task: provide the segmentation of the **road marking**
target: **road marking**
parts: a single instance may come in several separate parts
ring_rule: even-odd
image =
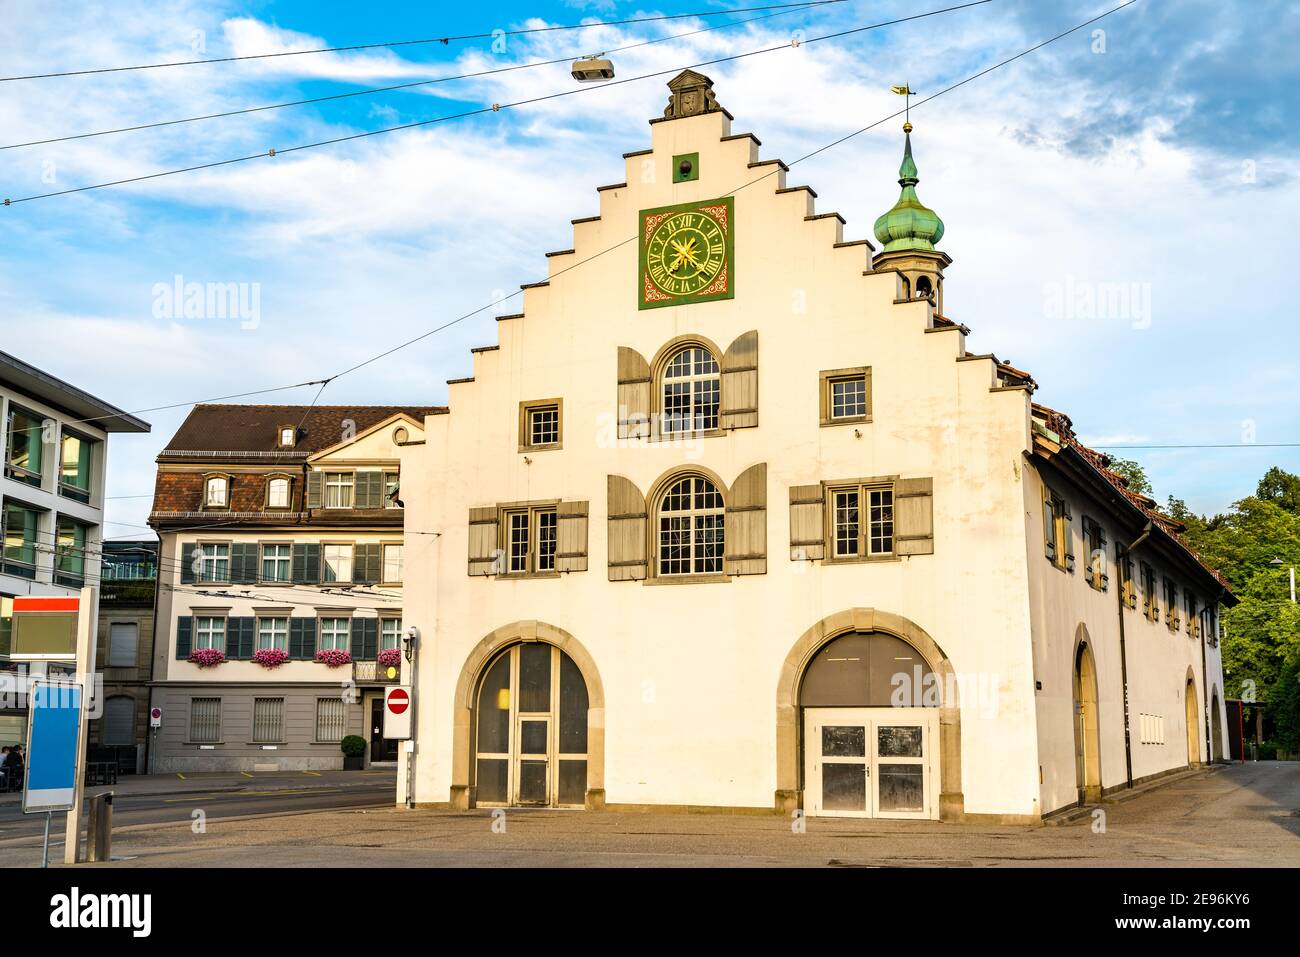
[[[176,775],[179,779],[184,780],[185,780],[185,775],[181,773],[178,772]]]
[[[250,772],[241,771],[240,773],[244,776],[248,778],[253,778],[253,776]]]
[[[310,776],[321,777],[321,774],[318,772],[308,770],[304,770],[303,773]]]
[[[241,792],[236,796],[277,796],[311,794],[325,794],[340,793],[341,789],[337,788],[327,789],[282,789],[263,791],[251,791]]]

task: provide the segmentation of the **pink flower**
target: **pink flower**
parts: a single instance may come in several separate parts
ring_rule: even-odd
[[[226,656],[221,650],[209,648],[193,649],[188,659],[192,663],[196,664],[200,667],[213,667],[222,663],[226,660]]]
[[[380,650],[377,656],[377,663],[381,666],[388,667],[399,666],[401,657],[401,650],[394,648]]]
[[[315,660],[319,663],[323,663],[332,668],[339,667],[351,664],[352,660],[351,655],[346,651],[332,650],[318,650],[315,656]]]
[[[289,660],[289,655],[284,650],[276,648],[266,648],[257,650],[252,657],[252,661],[269,669],[277,667]]]

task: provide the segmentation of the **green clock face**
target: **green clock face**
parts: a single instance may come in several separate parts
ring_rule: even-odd
[[[729,198],[643,211],[640,264],[640,309],[732,298],[733,200]]]

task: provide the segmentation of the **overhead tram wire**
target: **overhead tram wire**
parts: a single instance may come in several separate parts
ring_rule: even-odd
[[[2,204],[6,207],[28,202],[152,180],[188,172],[194,172],[359,140],[394,132],[419,128],[458,119],[532,105],[573,95],[607,89],[624,84],[679,73],[683,70],[730,62],[827,40],[832,40],[890,26],[991,3],[994,0],[970,0],[968,2],[922,13],[866,25],[789,43],[785,43],[727,56],[611,81],[597,85],[581,87],[446,115],[279,149],[274,148],[253,154],[106,182],[17,198],[5,198]]]
[[[506,31],[360,44],[328,48],[282,51],[271,53],[124,66],[120,67],[98,68],[5,77],[0,77],[0,82],[8,82],[159,69],[183,66],[218,64],[326,53],[351,52],[362,50],[440,43],[444,45],[471,40],[587,29],[605,26],[617,26],[703,17],[732,15],[739,13],[792,8],[807,8],[842,3],[846,0],[804,0],[799,2],[645,17],[566,25],[557,25]]]
[[[513,65],[475,72],[366,89],[177,119],[153,122],[138,125],[44,139],[0,146],[0,151],[71,141],[121,133],[141,131],[194,122],[235,116],[389,92],[406,90],[431,85],[571,62],[579,53],[567,56]],[[654,38],[601,51],[606,56],[646,46],[685,38],[809,10],[813,5],[802,6],[714,25],[691,31]]]
[[[917,105],[921,105],[929,101],[934,100],[958,88],[966,85],[975,79],[982,77],[1016,61],[1027,55],[1062,39],[1100,21],[1138,2],[1138,0],[1126,0],[1126,2],[1097,15],[1075,25],[1048,39],[1022,51],[1013,56],[1008,57],[1008,59],[999,61],[978,73],[973,74],[950,86],[944,88],[938,92],[918,101]],[[516,290],[515,292],[495,300],[464,314],[456,319],[448,321],[444,324],[419,335],[380,353],[362,361],[351,367],[330,376],[330,381],[355,371],[397,352],[424,340],[434,334],[452,326],[478,315],[478,314],[514,298],[524,290]],[[787,168],[799,164],[833,148],[849,140],[888,121],[901,116],[905,113],[904,109],[899,110],[883,117],[869,125],[865,126],[827,144],[794,160],[787,164]],[[627,245],[628,243],[636,241],[636,237],[630,237],[598,252],[574,263],[563,269],[558,270],[552,278],[564,274],[606,254]],[[307,382],[301,382],[297,385],[272,387],[273,389],[252,390],[225,398],[241,398],[247,395],[257,395],[274,391],[281,391],[287,389],[296,389],[305,385],[317,385],[326,380],[315,380]],[[776,169],[769,173],[765,173],[732,191],[732,195],[743,190],[776,174]],[[914,17],[908,17],[904,20],[916,20],[921,17],[935,16],[936,13],[941,13],[948,12],[949,9],[961,9],[964,7],[970,7],[977,4],[963,4],[962,7],[950,8],[943,10],[933,10],[930,13],[918,14]],[[157,407],[153,410],[139,410],[143,412],[162,410],[165,408],[179,408],[193,403],[180,402]],[[110,419],[117,416],[98,416],[98,419]],[[207,399],[207,402],[216,402],[221,399]],[[94,419],[87,419],[81,421],[94,421]],[[865,27],[865,29],[870,29],[870,27]]]

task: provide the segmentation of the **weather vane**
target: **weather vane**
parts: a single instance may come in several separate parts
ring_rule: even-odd
[[[916,95],[916,91],[911,90],[909,84],[905,84],[901,86],[895,85],[890,87],[892,93],[905,96],[905,123],[903,128],[905,133],[910,133],[912,129],[910,122],[910,95]]]

